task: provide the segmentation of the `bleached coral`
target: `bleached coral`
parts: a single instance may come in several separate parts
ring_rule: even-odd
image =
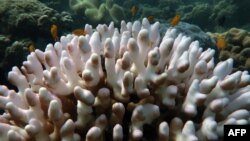
[[[211,49],[204,50],[199,47],[199,42],[181,34],[177,35],[175,28],[169,28],[163,38],[160,36],[159,29],[159,21],[152,25],[144,18],[142,24],[138,21],[126,23],[122,21],[120,30],[114,27],[113,22],[109,25],[99,25],[94,30],[90,25],[86,25],[85,29],[88,34],[84,36],[66,35],[53,45],[49,44],[44,51],[37,50],[29,55],[21,68],[14,67],[8,76],[10,82],[16,86],[18,91],[10,90],[3,84],[0,88],[0,108],[5,111],[0,118],[0,139],[9,141],[28,140],[47,141],[51,140],[76,141],[84,139],[88,141],[113,140],[117,141],[126,140],[150,140],[171,141],[218,140],[223,139],[223,124],[249,124],[249,119],[250,76],[247,71],[231,73],[233,60],[231,59],[215,64],[213,56],[215,51]],[[150,138],[149,131],[154,138]],[[145,128],[150,125],[150,129]]]

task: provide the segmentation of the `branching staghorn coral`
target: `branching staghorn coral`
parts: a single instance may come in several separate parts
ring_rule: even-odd
[[[211,49],[204,50],[199,47],[199,42],[181,34],[177,34],[175,28],[169,28],[162,38],[159,32],[159,22],[152,24],[145,18],[142,22],[137,21],[126,23],[122,21],[120,30],[114,27],[113,22],[109,25],[98,25],[94,30],[91,25],[84,25],[88,34],[84,36],[67,35],[61,37],[60,41],[53,44],[48,44],[44,52],[40,50],[36,50],[29,55],[21,68],[13,67],[8,76],[10,82],[17,87],[17,91],[9,90],[4,84],[0,88],[0,108],[5,111],[0,117],[0,139],[8,141],[24,141],[28,140],[45,141],[78,141],[82,140],[91,141],[112,140],[116,141],[129,140],[190,141],[198,140],[205,141],[223,139],[224,124],[249,124],[249,119],[250,76],[247,71],[238,71],[231,74],[233,62],[232,58],[215,65],[213,56],[215,51]]]

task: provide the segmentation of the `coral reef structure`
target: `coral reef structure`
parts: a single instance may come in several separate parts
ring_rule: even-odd
[[[181,22],[173,28],[177,29],[176,30],[177,34],[181,33],[186,36],[190,37],[192,40],[196,40],[199,41],[199,45],[204,49],[212,48],[213,49],[217,52],[217,47],[216,49],[215,44],[209,35],[202,30],[201,29],[199,26],[192,24],[190,24],[185,22]],[[160,25],[160,33],[164,36],[166,30],[172,26],[169,24],[164,24],[164,23]]]
[[[0,70],[4,70],[5,72],[9,71],[13,65],[20,66],[26,57],[27,53],[27,49],[25,50],[30,44],[31,41],[36,48],[44,48],[43,43],[46,43],[53,40],[50,34],[50,29],[52,24],[56,24],[60,30],[61,33],[62,29],[66,30],[70,28],[73,21],[71,15],[67,12],[63,11],[59,12],[49,7],[37,0],[0,0],[1,5],[0,8],[0,49],[1,47],[0,54]],[[2,78],[4,73],[0,73],[0,77]]]
[[[4,48],[9,44],[10,44],[10,38],[8,36],[0,35],[0,49],[1,47],[0,52],[0,60],[2,60],[4,56],[5,50]]]
[[[198,41],[192,41],[190,37],[178,34],[174,28],[169,28],[162,37],[159,31],[160,22],[151,23],[145,18],[142,22],[137,21],[127,23],[123,21],[119,30],[114,27],[114,23],[107,25],[98,25],[94,30],[91,25],[85,25],[86,36],[76,36],[71,34],[61,37],[59,42],[47,45],[45,51],[37,50],[29,55],[21,68],[14,67],[8,74],[9,81],[17,87],[17,91],[11,90],[4,85],[0,86],[0,108],[5,111],[0,117],[0,139],[7,141],[27,140],[38,141],[60,140],[65,141],[76,141],[83,140],[90,141],[113,140],[118,141],[127,140],[192,141],[223,140],[223,129],[225,124],[249,124],[249,118],[250,76],[247,71],[238,71],[231,74],[233,62],[231,58],[215,65],[213,56],[215,51],[209,48],[204,50],[200,47]]]
[[[207,1],[196,1],[188,2],[185,4],[181,3],[176,11],[182,15],[182,20],[186,22],[199,25],[203,30],[210,31],[221,31],[219,32],[225,31],[232,27],[248,27],[249,29],[249,25],[248,23],[250,22],[247,13],[247,9],[249,9],[249,6],[250,2],[247,0],[240,0],[242,1],[234,0],[211,0]]]
[[[45,34],[49,35],[49,29],[52,23],[56,24],[60,24],[60,26],[66,28],[70,26],[70,25],[73,21],[69,13],[68,13],[64,11],[60,13],[53,9],[48,7],[44,4],[40,2],[37,0],[0,0],[1,5],[0,10],[1,19],[0,26],[6,28],[2,28],[1,27],[0,32],[4,34],[12,34],[12,36],[18,36],[16,35],[25,36],[35,36],[38,32],[41,35]]]
[[[80,15],[84,16],[86,16],[88,20],[88,22],[97,23],[105,21],[106,22],[112,21],[116,23],[120,22],[123,18],[124,20],[124,12],[122,7],[117,4],[112,1],[114,0],[107,0],[103,2],[100,0],[69,0],[69,4],[71,9]],[[84,15],[83,14],[84,12]]]
[[[211,23],[210,19],[208,18],[210,15],[212,10],[212,6],[209,5],[211,4],[203,3],[195,3],[195,5],[193,6],[188,5],[186,6],[181,6],[178,10],[179,12],[180,10],[183,16],[182,19],[185,21],[189,22],[193,24],[199,25],[202,28],[212,28],[212,25],[210,24],[203,24],[206,23]],[[191,9],[193,10],[190,10]]]
[[[21,67],[23,60],[25,60],[25,56],[29,53],[28,49],[26,48],[30,43],[31,45],[31,41],[26,39],[27,40],[17,41],[15,42],[6,48],[2,59],[2,62],[0,62],[0,68],[6,69],[7,70],[12,68],[12,66],[9,66],[14,64]],[[19,60],[16,59],[19,58]],[[14,56],[16,57],[13,57]]]
[[[228,59],[229,58],[233,58],[234,60],[233,71],[242,70],[246,70],[250,71],[250,57],[249,59],[250,53],[250,33],[247,31],[243,29],[236,28],[232,28],[227,31],[223,33],[208,33],[215,41],[217,37],[220,36],[224,37],[227,44],[227,46],[219,52],[219,60],[223,61]]]

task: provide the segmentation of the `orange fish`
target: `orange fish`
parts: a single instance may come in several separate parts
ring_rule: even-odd
[[[73,29],[72,34],[79,36],[83,35],[84,36],[87,34],[85,30],[81,28],[79,28],[74,30]]]
[[[177,15],[174,16],[170,23],[170,25],[174,27],[175,26],[180,22],[181,18],[181,16],[177,14]]]
[[[51,35],[55,42],[56,41],[58,40],[58,29],[57,25],[53,24],[50,29]]]
[[[28,47],[28,51],[30,52],[34,52],[35,50],[35,46],[32,42]]]
[[[138,8],[134,5],[133,5],[130,10],[132,16],[135,16],[137,12]]]
[[[154,20],[154,16],[150,15],[152,16],[148,16],[147,18],[149,22],[153,22]]]
[[[227,45],[226,41],[224,36],[220,35],[218,37],[217,35],[216,45],[219,50],[220,50],[224,49]]]

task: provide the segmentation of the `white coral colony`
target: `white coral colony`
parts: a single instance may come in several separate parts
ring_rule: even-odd
[[[67,35],[61,37],[60,42],[47,45],[45,52],[37,50],[29,55],[21,68],[14,67],[8,76],[10,82],[16,86],[18,91],[10,90],[3,84],[0,88],[0,107],[4,112],[0,118],[0,140],[7,141],[78,141],[82,140],[91,141],[153,140],[162,141],[198,141],[223,140],[223,124],[249,124],[250,96],[250,76],[247,71],[238,71],[231,74],[233,62],[232,58],[215,65],[213,56],[215,51],[211,49],[203,50],[199,46],[199,42],[181,34],[177,35],[175,28],[169,28],[163,37],[160,37],[159,27],[160,23],[149,24],[146,18],[141,23],[137,21],[133,23],[123,21],[119,31],[112,22],[109,26],[99,24],[95,30],[91,25],[86,25],[85,29],[88,34],[84,36]]]

